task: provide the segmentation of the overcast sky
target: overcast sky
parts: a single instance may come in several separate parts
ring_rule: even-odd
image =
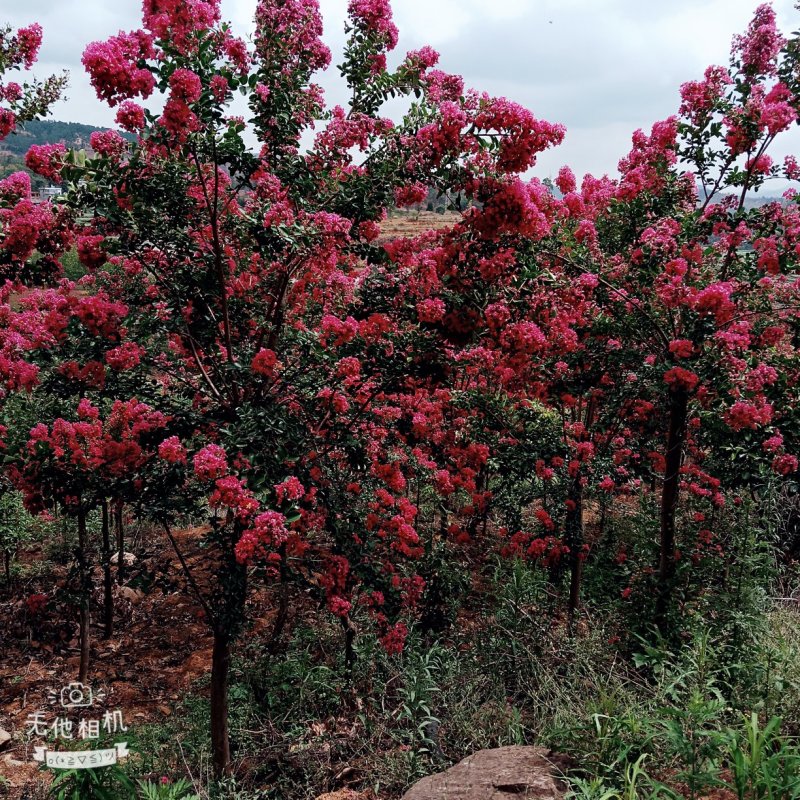
[[[440,0],[393,0],[394,15],[401,33],[397,55],[429,43],[441,53],[441,68],[464,75],[468,86],[516,100],[542,118],[567,125],[567,139],[562,146],[541,156],[536,172],[543,177],[555,174],[562,164],[569,163],[577,173],[614,173],[618,159],[628,151],[631,133],[677,111],[679,87],[683,82],[701,77],[707,64],[726,64],[732,36],[745,29],[759,0]],[[71,74],[68,100],[54,108],[54,118],[100,125],[112,124],[114,114],[96,99],[79,61],[85,44],[140,25],[140,3],[133,0],[0,0],[0,20],[17,26],[38,20],[44,27],[44,41],[37,71],[43,74],[67,68]],[[320,0],[325,20],[325,38],[337,58],[344,42],[342,28],[347,0]],[[241,35],[248,35],[256,0],[222,0],[223,15]],[[775,0],[774,5],[784,32],[800,28],[800,11],[794,9],[794,0]],[[333,74],[321,79],[330,104],[343,101]],[[800,134],[793,132],[777,155],[800,150]]]

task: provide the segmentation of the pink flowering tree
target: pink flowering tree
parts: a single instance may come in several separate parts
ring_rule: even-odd
[[[46,325],[40,316],[13,309],[11,303],[25,305],[18,297],[24,286],[16,280],[51,274],[51,267],[67,244],[63,218],[50,207],[36,207],[31,201],[31,183],[27,173],[17,172],[0,181],[0,280],[4,284],[0,289],[0,431],[0,452],[8,459],[12,458],[7,448],[9,429],[3,422],[16,427],[29,418],[17,408],[10,411],[13,419],[7,419],[5,408],[8,396],[18,391],[30,391],[36,383],[38,370],[28,357],[45,331]],[[18,126],[47,114],[66,86],[66,76],[53,76],[42,81],[31,78],[16,80],[16,73],[28,73],[35,64],[42,39],[42,27],[35,24],[16,30],[7,25],[0,28],[0,143],[15,132]],[[0,479],[0,501],[7,515],[19,508],[18,497],[8,476],[4,474]],[[6,574],[10,574],[10,545],[5,551]],[[16,513],[12,527],[20,529],[23,517]]]
[[[63,249],[63,238],[57,231],[60,226],[59,216],[50,205],[37,207],[30,202],[30,180],[27,173],[17,172],[0,181],[0,279],[25,277],[30,278],[32,273],[50,274],[52,264]],[[15,72],[30,71],[36,60],[42,37],[42,28],[35,24],[15,31],[9,25],[0,29],[0,142],[14,132],[17,126],[46,115],[54,102],[59,99],[66,85],[66,76],[52,76],[43,81],[31,79],[21,83],[13,79]],[[35,267],[29,261],[36,250],[38,262]]]
[[[113,481],[130,474],[140,474],[147,461],[155,455],[154,442],[163,437],[164,415],[135,400],[114,402],[104,420],[98,408],[85,398],[78,402],[69,420],[59,416],[50,426],[41,422],[33,427],[10,471],[13,482],[23,493],[26,506],[32,513],[52,509],[76,519],[78,532],[77,555],[77,593],[79,600],[80,661],[78,679],[84,683],[89,676],[91,644],[91,599],[93,588],[87,521],[88,514],[99,507],[104,508],[104,554],[106,558],[105,591],[107,605],[110,599],[110,576],[107,565],[109,552],[106,501]]]
[[[10,462],[21,456],[28,433],[35,422],[52,425],[60,418],[69,418],[80,400],[90,400],[105,413],[117,401],[137,397],[145,399],[153,393],[154,381],[143,381],[141,374],[133,374],[143,351],[129,337],[122,323],[127,311],[126,306],[111,298],[90,272],[78,285],[62,280],[57,288],[45,289],[29,288],[8,283],[5,288],[1,307],[7,344],[0,366],[6,396],[27,392],[33,396],[28,406],[37,409],[38,418],[31,420],[29,414],[19,415],[25,405],[13,400],[8,411],[0,409],[0,416],[10,429],[6,442],[6,457]],[[103,621],[105,638],[112,636],[114,619],[111,556],[111,523],[114,516],[119,536],[123,504],[137,497],[137,471],[106,471],[103,479],[96,475],[87,509],[100,508],[104,579]],[[85,251],[85,237],[78,236],[78,250]],[[95,548],[86,543],[79,549],[86,554]],[[124,543],[118,541],[118,554]]]
[[[564,129],[541,121],[515,103],[464,90],[461,79],[435,69],[438,57],[429,47],[409,54],[393,73],[386,70],[386,55],[398,38],[386,0],[351,0],[342,75],[352,92],[351,107],[326,109],[312,75],[330,63],[315,0],[261,0],[252,50],[220,22],[217,2],[147,0],[142,29],[89,45],[83,60],[99,96],[117,109],[118,125],[138,136],[131,144],[112,131],[93,137],[94,158],[82,165],[69,156],[41,153],[41,169],[54,168],[69,190],[63,208],[92,215],[91,225],[77,232],[79,254],[94,273],[82,285],[91,296],[124,308],[112,352],[76,358],[71,374],[81,381],[116,370],[155,389],[146,399],[169,421],[169,433],[156,448],[157,457],[139,465],[138,504],[160,523],[179,556],[188,588],[202,606],[214,638],[211,681],[211,735],[216,773],[231,769],[226,688],[234,641],[247,620],[248,586],[263,579],[277,587],[276,633],[293,583],[303,582],[342,623],[350,662],[357,607],[370,613],[389,652],[401,649],[409,620],[425,588],[413,564],[426,551],[411,490],[437,480],[443,496],[465,492],[474,518],[485,509],[488,445],[453,438],[446,425],[465,416],[466,390],[481,390],[476,325],[481,306],[512,283],[513,249],[549,234],[553,207],[541,184],[527,185],[518,178],[542,150],[561,141]],[[418,203],[430,189],[479,201],[480,209],[451,229],[390,248],[377,242],[388,207]],[[413,96],[409,113],[397,124],[379,116],[382,103],[397,95]],[[201,538],[207,568],[201,581],[187,557]],[[201,517],[207,524],[194,539],[179,535],[179,523]],[[249,121],[230,115],[230,103],[237,92],[248,99]],[[303,135],[321,122],[310,149],[302,150]],[[244,143],[248,125],[261,147],[254,153]],[[157,92],[166,97],[158,112],[147,101]]]
[[[52,76],[42,81],[34,79],[22,84],[10,79],[9,73],[31,70],[37,58],[42,39],[42,28],[37,23],[15,30],[10,26],[0,27],[0,121],[0,141],[15,131],[16,126],[46,115],[54,102],[59,99],[66,85],[66,76]]]
[[[273,642],[280,636],[293,595],[301,588],[342,623],[347,666],[352,666],[357,622],[368,619],[389,652],[397,652],[431,596],[431,556],[477,540],[547,566],[554,582],[569,568],[569,613],[577,611],[588,544],[583,531],[586,500],[652,491],[659,505],[656,621],[667,631],[681,547],[694,535],[712,549],[714,515],[742,489],[796,476],[798,205],[794,195],[754,210],[747,201],[769,178],[800,178],[792,158],[780,167],[769,161],[772,142],[796,122],[800,100],[797,42],[782,39],[767,6],[734,45],[731,64],[683,87],[680,114],[636,135],[616,179],[558,175],[558,197],[545,183],[520,177],[565,132],[512,102],[465,89],[460,78],[436,69],[438,56],[428,47],[411,53],[391,72],[386,57],[398,41],[387,0],[351,0],[341,74],[352,95],[348,107],[327,109],[313,75],[330,64],[315,0],[261,0],[252,48],[233,36],[214,1],[147,0],[142,29],[88,45],[83,60],[94,87],[135,142],[112,130],[92,136],[93,157],[85,162],[57,147],[33,149],[27,165],[68,188],[63,204],[36,212],[19,177],[3,185],[9,282],[0,292],[0,375],[5,393],[35,389],[59,401],[32,433],[9,443],[12,476],[32,507],[56,507],[76,517],[84,553],[86,513],[98,507],[103,515],[106,589],[110,593],[108,508],[128,503],[157,521],[177,555],[187,587],[202,608],[212,636],[211,735],[216,773],[231,771],[227,681],[236,638],[248,623],[251,588],[266,583],[275,602]],[[419,203],[429,192],[465,198],[469,208],[451,225],[408,239],[382,240],[380,226],[389,209]],[[41,290],[21,285],[57,277],[59,252],[73,239],[88,276]],[[410,110],[396,123],[380,116],[384,102],[402,94]],[[231,115],[234,94],[245,96],[249,119]],[[88,605],[81,640],[88,659]],[[692,507],[692,529],[677,512]]]
[[[594,356],[583,395],[593,406],[592,420],[579,420],[586,451],[606,448],[614,463],[589,465],[593,487],[610,493],[657,485],[660,508],[657,621],[666,631],[680,547],[676,535],[676,517],[682,494],[707,507],[696,514],[702,536],[708,539],[708,521],[745,482],[753,488],[768,470],[786,477],[797,472],[797,446],[791,431],[796,404],[792,387],[798,364],[793,332],[797,324],[797,203],[791,190],[782,201],[752,208],[747,200],[771,178],[797,179],[799,173],[790,157],[783,166],[773,164],[768,151],[774,140],[796,123],[800,97],[796,80],[797,42],[780,36],[771,7],[762,5],[746,34],[735,39],[729,68],[711,67],[702,81],[683,86],[680,115],[654,125],[651,135],[636,132],[631,153],[621,161],[619,180],[585,178],[579,189],[568,169],[559,177],[561,216],[559,230],[534,256],[531,291],[551,297],[555,285],[583,292],[592,312],[572,326],[572,342],[592,343]],[[569,346],[560,367],[574,384],[588,368],[582,347]],[[732,469],[724,463],[733,454],[742,459]],[[567,313],[576,306],[571,300],[562,310]]]

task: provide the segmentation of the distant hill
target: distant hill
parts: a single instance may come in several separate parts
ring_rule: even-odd
[[[5,151],[13,156],[23,158],[30,146],[35,145],[64,143],[68,148],[75,149],[89,148],[89,139],[93,132],[106,129],[80,123],[48,120],[26,122],[23,127],[0,143],[0,152]],[[122,134],[129,138],[134,138],[129,134]]]
[[[764,206],[764,205],[777,202],[781,205],[787,205],[788,201],[781,196],[775,196],[754,194],[750,196],[746,199],[744,204],[745,210],[750,210]]]
[[[2,141],[0,141],[0,180],[17,171],[28,171],[24,164],[25,154],[32,145],[53,144],[63,143],[68,149],[90,149],[89,141],[92,133],[106,129],[80,123],[51,120],[29,122]],[[42,177],[31,175],[33,188],[37,189],[48,184]],[[132,134],[122,133],[126,138],[133,139]]]
[[[24,157],[31,145],[53,144],[62,143],[69,149],[90,149],[89,141],[92,133],[106,128],[79,123],[54,120],[40,120],[27,123],[0,143],[0,180],[16,171],[28,171],[24,164]],[[460,198],[443,198],[431,189],[425,202],[414,205],[413,210],[418,212],[426,208],[430,211],[444,212],[460,202]],[[781,196],[755,195],[749,196],[745,203],[745,209],[751,210],[771,202],[787,203]],[[561,198],[561,193],[550,178],[545,178],[543,182],[554,196]],[[32,183],[35,189],[47,184],[44,179],[32,175]],[[132,134],[119,131],[121,135],[130,140],[136,139]]]

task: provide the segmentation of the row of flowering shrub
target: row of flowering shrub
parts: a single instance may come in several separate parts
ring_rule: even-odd
[[[316,0],[259,0],[252,47],[221,21],[218,0],[144,0],[143,28],[88,45],[82,59],[94,87],[133,142],[112,131],[93,134],[89,159],[57,145],[31,148],[26,165],[67,190],[58,204],[35,205],[25,173],[0,181],[0,395],[29,392],[48,400],[32,430],[7,415],[0,439],[6,457],[3,486],[22,492],[29,511],[54,510],[76,520],[85,599],[81,612],[82,675],[89,673],[90,627],[87,514],[102,508],[106,557],[110,511],[126,505],[154,522],[177,551],[214,638],[211,701],[215,768],[228,771],[227,683],[232,647],[247,618],[252,580],[309,588],[352,640],[355,608],[370,613],[389,652],[400,650],[427,592],[418,564],[436,543],[515,555],[549,566],[553,580],[569,575],[569,611],[579,606],[583,563],[592,553],[584,531],[586,502],[655,493],[661,515],[654,529],[654,622],[668,627],[680,548],[714,550],[717,518],[743,494],[771,478],[796,479],[800,209],[794,194],[753,210],[745,201],[771,178],[800,178],[796,160],[774,163],[768,151],[796,123],[800,109],[800,42],[780,35],[770,6],[760,6],[747,32],[734,41],[730,64],[682,87],[678,114],[636,134],[616,178],[577,177],[565,166],[553,187],[524,177],[541,151],[560,144],[566,131],[510,101],[465,88],[462,78],[442,72],[430,47],[410,53],[391,71],[386,56],[398,44],[388,0],[350,0],[341,76],[353,97],[348,107],[327,108],[313,75],[330,64]],[[380,229],[390,207],[417,204],[430,192],[465,200],[468,210],[445,228],[387,242]],[[53,78],[44,84],[0,83],[0,136],[45,110],[62,86]],[[42,33],[35,25],[1,40],[0,69],[31,68]],[[177,528],[202,518],[204,580],[192,575]],[[74,246],[87,272],[76,284],[63,278],[59,258]],[[402,120],[381,118],[381,106],[396,95],[409,99]],[[248,119],[231,113],[235,95],[245,96]]]

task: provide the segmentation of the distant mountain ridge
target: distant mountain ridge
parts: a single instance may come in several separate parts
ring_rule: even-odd
[[[69,149],[90,149],[90,137],[93,132],[107,130],[105,128],[79,123],[53,120],[30,121],[14,133],[0,142],[0,180],[17,171],[30,172],[25,165],[24,156],[32,145],[56,144],[62,143]],[[35,191],[49,184],[44,178],[31,174],[31,182]],[[119,132],[126,138],[131,139],[135,138],[131,134]]]
[[[93,132],[107,130],[107,128],[80,123],[55,120],[30,121],[0,143],[0,179],[17,170],[28,171],[24,164],[24,156],[32,145],[54,144],[62,143],[69,149],[90,149],[90,137]],[[745,209],[750,210],[772,202],[787,203],[782,196],[755,195],[748,197],[745,203]],[[415,206],[418,211],[427,206],[429,210],[444,209],[448,204],[431,190],[426,201]],[[562,198],[561,193],[550,178],[545,178],[543,182],[556,198]],[[32,176],[32,182],[35,188],[45,185],[45,181],[37,176]],[[117,131],[124,137],[130,140],[136,139],[132,134]]]
[[[53,144],[62,143],[71,149],[88,149],[90,137],[93,132],[107,130],[105,128],[74,122],[66,122],[54,120],[30,121],[0,143],[0,153],[4,152],[14,157],[22,159],[32,145]],[[132,135],[122,133],[126,138],[133,139]]]

